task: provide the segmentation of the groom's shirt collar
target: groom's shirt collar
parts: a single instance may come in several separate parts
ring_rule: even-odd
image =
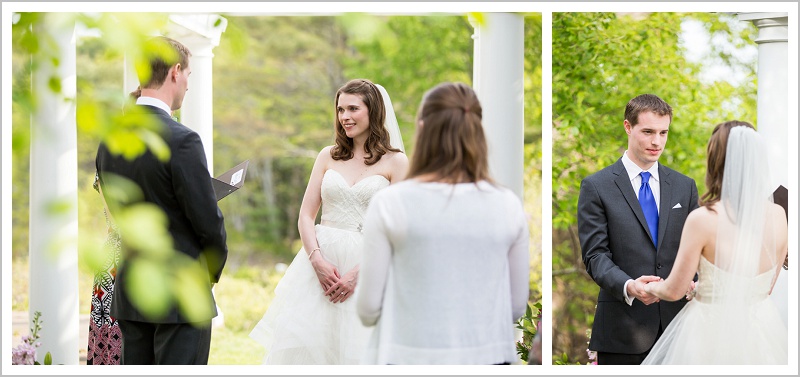
[[[627,154],[627,149],[623,155],[621,159],[624,166],[629,177],[629,180],[634,181],[632,180],[636,179],[643,170],[630,159]],[[656,181],[660,182],[658,170],[659,164],[657,161],[647,170]]]
[[[171,109],[166,103],[159,99],[151,97],[141,96],[136,101],[136,105],[147,105],[156,107],[162,110],[169,116],[171,116]]]

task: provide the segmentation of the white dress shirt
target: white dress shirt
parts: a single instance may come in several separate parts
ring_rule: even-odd
[[[166,114],[172,116],[172,111],[169,105],[159,99],[151,97],[141,96],[137,98],[136,105],[147,105],[156,107],[166,112]]]
[[[658,167],[659,165],[657,161],[647,170],[644,170],[634,163],[628,156],[626,150],[621,159],[628,175],[635,193],[638,199],[642,178],[640,174],[644,171],[649,172],[651,176],[649,182],[650,187],[652,192],[658,209],[660,214],[660,181],[658,171]],[[627,287],[629,283],[633,282],[633,279],[629,279],[623,286],[623,293],[625,300],[628,305],[632,305],[634,298],[627,295]]]

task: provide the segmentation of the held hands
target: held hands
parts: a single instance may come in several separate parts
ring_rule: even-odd
[[[660,301],[659,298],[652,294],[652,288],[654,288],[652,283],[661,281],[662,279],[657,276],[642,276],[627,285],[628,295],[640,300],[644,305],[649,305]]]
[[[342,303],[353,295],[358,275],[358,267],[357,267],[347,273],[325,292],[325,296],[330,296],[330,301],[333,303]]]
[[[690,301],[695,297],[696,293],[696,282],[694,281],[690,281],[690,284],[685,296],[686,300]]]

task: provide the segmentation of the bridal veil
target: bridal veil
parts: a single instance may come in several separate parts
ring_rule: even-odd
[[[398,123],[392,103],[388,93],[382,85],[376,84],[383,99],[386,112],[385,124],[384,125],[389,133],[391,146],[400,150],[405,153],[404,146]]]

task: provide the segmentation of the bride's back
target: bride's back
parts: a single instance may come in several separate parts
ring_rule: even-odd
[[[744,230],[748,232],[747,236],[760,241],[760,249],[757,269],[752,271],[756,274],[761,274],[771,270],[776,270],[777,265],[786,257],[788,232],[785,214],[782,207],[769,201],[765,209],[766,213],[763,228],[757,229],[746,229],[740,230],[726,209],[722,202],[718,202],[712,207],[714,211],[701,207],[699,211],[708,211],[705,215],[708,219],[708,231],[706,235],[706,242],[701,254],[706,260],[723,270],[727,270],[725,260],[716,261],[719,254],[727,253],[721,257],[730,260],[734,257],[726,254],[735,252],[732,249],[739,239],[739,233]],[[752,247],[750,252],[755,253],[756,247]],[[760,234],[752,234],[760,231]]]

